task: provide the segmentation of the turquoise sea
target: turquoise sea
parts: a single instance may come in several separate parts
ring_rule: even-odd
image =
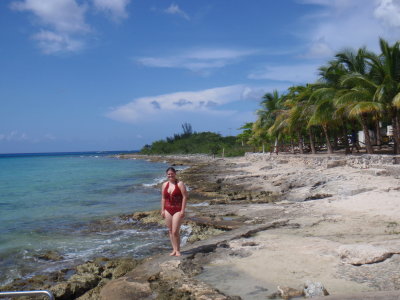
[[[169,248],[169,242],[164,228],[140,228],[134,224],[134,220],[119,217],[123,214],[160,208],[160,192],[155,185],[164,179],[166,164],[150,162],[142,160],[122,160],[109,156],[114,153],[93,153],[67,153],[24,155],[0,155],[0,285],[10,282],[13,278],[26,278],[36,274],[53,271],[72,266],[97,256],[117,257],[121,256],[142,257]],[[38,257],[49,249],[58,252],[63,258],[59,261],[47,261]]]

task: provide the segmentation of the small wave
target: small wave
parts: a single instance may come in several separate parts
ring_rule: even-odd
[[[200,202],[202,203],[188,204],[188,206],[196,207],[209,206],[209,203],[207,202]]]
[[[154,181],[150,183],[146,183],[142,184],[143,186],[148,187],[153,187],[161,183],[165,180],[165,176],[161,177],[158,177],[153,180]]]
[[[134,229],[120,229],[122,230],[118,230],[110,232],[99,232],[96,234],[103,236],[112,236],[125,234],[129,234],[129,235],[133,234],[137,234],[140,232]]]
[[[0,276],[0,286],[6,285],[12,283],[15,278],[19,278],[23,277],[22,273],[16,268],[11,268],[13,269],[8,269],[7,272],[4,273],[4,277],[2,276]]]
[[[116,217],[112,219],[114,220],[113,221],[116,225],[120,225],[133,224],[137,223],[137,220],[135,220],[130,217],[126,218]]]
[[[186,244],[189,238],[192,233],[192,227],[188,225],[182,225],[181,228],[181,242],[182,246]]]
[[[174,168],[178,171],[182,171],[189,168],[189,166],[178,166]]]

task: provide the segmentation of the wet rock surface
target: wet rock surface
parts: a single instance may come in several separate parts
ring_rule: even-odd
[[[6,286],[1,287],[0,291],[11,291],[50,290],[56,299],[87,299],[98,299],[98,293],[100,289],[108,281],[121,277],[141,263],[141,260],[137,260],[132,258],[119,258],[115,259],[101,258],[95,260],[86,262],[86,263],[79,265],[72,269],[67,269],[57,272],[45,275],[38,275],[26,280],[19,279]],[[27,297],[19,297],[13,299],[32,299]],[[47,297],[37,298],[38,299],[48,299]]]
[[[52,250],[49,250],[42,253],[35,255],[34,256],[39,259],[49,261],[59,261],[63,259],[62,255],[56,251]]]

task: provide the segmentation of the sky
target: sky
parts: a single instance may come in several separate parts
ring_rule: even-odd
[[[132,150],[140,150],[144,145],[182,132],[182,124],[189,123],[195,132],[212,131],[224,136],[238,134],[242,125],[256,120],[256,113],[263,95],[274,90],[284,92],[289,86],[314,82],[318,77],[318,68],[334,57],[335,53],[348,48],[357,49],[364,46],[379,54],[379,36],[393,44],[400,36],[400,0],[176,0],[2,0],[0,6],[0,153]]]

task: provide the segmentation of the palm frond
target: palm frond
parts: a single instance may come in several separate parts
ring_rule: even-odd
[[[376,102],[371,102],[365,101],[367,102],[358,102],[357,104],[353,105],[352,109],[349,112],[349,116],[352,117],[357,117],[366,114],[376,114],[382,111],[383,107],[384,106],[380,103]]]
[[[400,91],[393,99],[392,103],[394,107],[396,107],[398,110],[400,107]]]

